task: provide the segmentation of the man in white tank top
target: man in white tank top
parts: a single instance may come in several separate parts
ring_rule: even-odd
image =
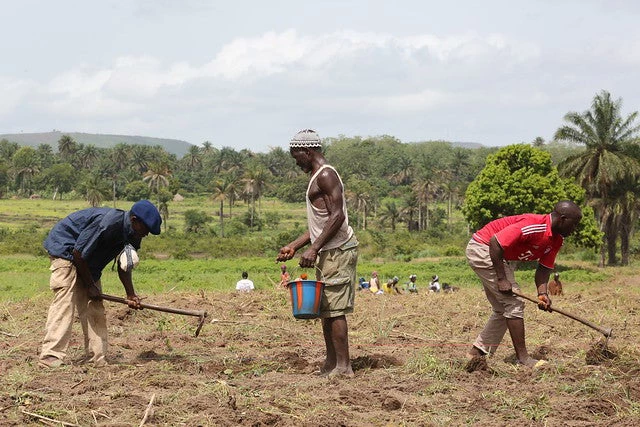
[[[352,376],[353,372],[349,357],[348,330],[346,314],[353,312],[356,282],[357,242],[353,230],[349,225],[343,183],[335,169],[328,164],[322,153],[321,140],[315,131],[307,129],[297,133],[290,142],[290,153],[300,168],[311,175],[306,194],[308,225],[308,230],[292,242],[280,249],[277,260],[284,261],[291,259],[297,251],[308,244],[311,244],[301,255],[299,263],[301,267],[316,267],[316,279],[324,282],[325,286],[320,309],[326,349],[326,358],[320,372],[330,376],[340,375]]]

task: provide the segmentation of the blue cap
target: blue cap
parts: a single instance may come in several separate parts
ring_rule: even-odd
[[[140,200],[133,205],[130,212],[143,222],[152,234],[159,235],[162,228],[160,228],[162,221],[159,211],[154,204],[147,200]]]

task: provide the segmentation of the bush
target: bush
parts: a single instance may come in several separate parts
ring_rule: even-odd
[[[194,209],[190,209],[185,211],[184,215],[185,217],[185,231],[189,233],[199,233],[204,231],[206,223],[210,221],[211,217],[201,210]]]
[[[140,180],[141,181],[135,181],[128,183],[125,187],[124,192],[126,200],[134,202],[144,199],[149,199],[150,195],[150,190],[147,184]]]

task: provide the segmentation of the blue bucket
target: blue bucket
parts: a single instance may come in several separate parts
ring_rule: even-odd
[[[290,293],[293,311],[293,316],[298,319],[311,319],[319,317],[320,313],[320,309],[323,291],[325,286],[324,282],[313,280],[304,280],[301,279],[293,281],[287,283]]]

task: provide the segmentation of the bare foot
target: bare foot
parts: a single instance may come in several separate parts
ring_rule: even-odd
[[[527,359],[523,360],[518,360],[518,363],[526,366],[530,368],[538,368],[548,363],[544,360],[539,360],[529,357]]]
[[[352,366],[349,366],[345,368],[341,368],[337,367],[335,368],[330,372],[326,375],[330,378],[343,377],[353,377],[354,373],[351,367]]]

